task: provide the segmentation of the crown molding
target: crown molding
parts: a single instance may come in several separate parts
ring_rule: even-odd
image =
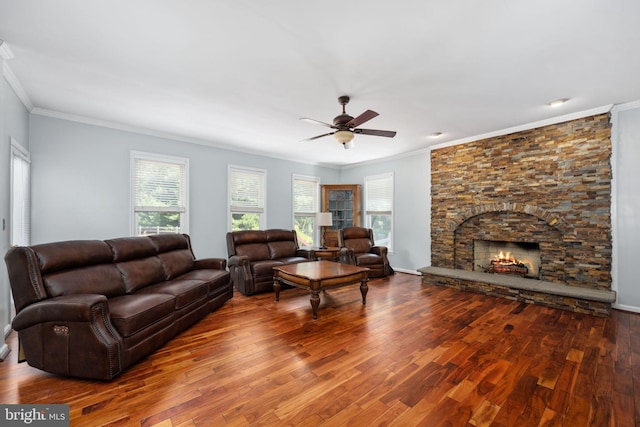
[[[0,39],[0,58],[7,60],[14,58],[14,54],[13,53],[6,42],[4,40]]]
[[[26,92],[6,61],[3,61],[2,66],[2,73],[5,79],[13,90],[29,113],[34,110],[34,106]]]
[[[34,106],[21,84],[9,66],[7,61],[15,57],[7,42],[1,39],[0,40],[0,58],[2,58],[2,72],[3,76],[28,111],[31,112],[34,108]]]
[[[613,107],[612,112],[612,113],[616,113],[622,111],[640,108],[640,100],[636,101],[622,104],[618,104]]]
[[[374,164],[381,163],[413,156],[427,154],[433,150],[480,140],[484,139],[537,128],[590,116],[618,110],[618,106],[610,105],[607,105],[591,109],[556,117],[495,131],[489,133],[472,136],[456,140],[445,142],[435,145],[431,145],[420,149],[384,158],[385,159],[377,159],[343,166],[342,169],[349,169]],[[640,107],[640,101],[632,103],[619,105],[620,110]],[[631,105],[626,108],[621,108],[627,105]]]
[[[224,150],[266,157],[299,163],[335,169],[340,169],[336,165],[302,161],[303,160],[281,156],[277,156],[263,151],[246,149],[238,147],[201,139],[195,138],[123,124],[67,113],[40,108],[32,108],[31,114],[101,127],[146,135],[175,141],[207,146]]]
[[[611,112],[614,106],[613,104],[602,106],[591,109],[538,121],[500,130],[488,133],[465,138],[453,141],[446,142],[428,147],[432,150],[443,148],[479,140],[506,135],[512,133],[519,132],[569,121],[595,115]]]

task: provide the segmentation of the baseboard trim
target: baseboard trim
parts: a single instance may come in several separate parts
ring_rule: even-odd
[[[616,303],[612,304],[612,308],[617,309],[624,311],[632,312],[636,313],[640,313],[640,307],[631,306],[620,304],[614,304]]]
[[[10,352],[10,350],[9,346],[5,343],[4,342],[2,346],[0,346],[0,361],[4,361],[7,356]]]
[[[404,273],[416,275],[422,275],[416,270],[412,270],[401,268],[397,268],[393,267],[394,271],[402,273]]]

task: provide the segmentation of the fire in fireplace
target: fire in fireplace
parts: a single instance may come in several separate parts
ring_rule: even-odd
[[[492,273],[518,275],[524,277],[540,279],[540,249],[539,244],[527,242],[514,242],[483,240],[474,240],[474,270],[479,271]]]

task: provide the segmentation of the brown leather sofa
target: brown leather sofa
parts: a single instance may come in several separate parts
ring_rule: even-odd
[[[246,230],[227,233],[228,264],[234,286],[240,292],[245,295],[250,295],[261,292],[273,291],[273,272],[272,267],[282,265],[310,261],[310,253],[299,249],[296,230],[270,229],[268,230]]]
[[[341,262],[343,262],[362,267],[370,268],[369,277],[383,277],[391,274],[392,270],[387,257],[388,248],[384,246],[375,246],[373,234],[371,229],[360,227],[348,227],[343,229],[339,230],[339,245],[341,249]]]
[[[232,298],[233,290],[225,259],[215,258],[195,260],[189,236],[182,233],[141,237],[121,238],[103,241],[91,240],[58,242],[10,249],[5,256],[16,312],[11,326],[18,332],[20,344],[20,360],[42,370],[56,374],[105,380],[113,378],[191,325]]]

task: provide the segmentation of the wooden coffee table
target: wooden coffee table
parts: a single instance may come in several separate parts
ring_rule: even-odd
[[[360,283],[360,290],[362,297],[362,303],[366,305],[366,296],[368,289],[368,277],[369,269],[330,261],[313,261],[273,267],[274,273],[274,280],[275,300],[279,302],[279,296],[281,288],[281,282],[303,289],[307,289],[311,291],[311,297],[310,302],[312,307],[313,319],[317,319],[317,314],[320,300],[319,293],[324,290],[353,284]]]

